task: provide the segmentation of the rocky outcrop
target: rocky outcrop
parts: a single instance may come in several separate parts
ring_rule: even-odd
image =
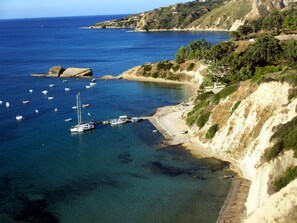
[[[71,77],[82,78],[92,77],[93,73],[91,69],[89,68],[76,68],[72,67],[65,69],[61,66],[55,66],[49,69],[49,73],[45,74],[34,74],[30,75],[33,76],[52,77],[56,77],[67,78]]]
[[[89,68],[78,68],[70,67],[72,68],[68,68],[59,76],[62,77],[91,77],[93,74],[92,70]]]
[[[49,73],[48,74],[52,76],[58,77],[66,70],[61,66],[55,66],[49,69]]]

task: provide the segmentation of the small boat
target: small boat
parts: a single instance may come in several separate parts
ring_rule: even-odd
[[[22,103],[24,104],[28,104],[29,102],[29,100],[23,100]]]
[[[0,105],[4,104],[2,103],[4,102],[0,100]]]
[[[88,89],[92,87],[90,85],[86,85],[87,90]]]
[[[119,116],[119,118],[117,119],[112,119],[111,122],[111,126],[120,125],[126,123],[128,119],[127,116]]]
[[[97,82],[96,81],[96,79],[94,78],[90,81],[93,83]]]
[[[68,82],[68,80],[64,80],[61,82],[66,83]]]
[[[151,132],[155,133],[159,130],[154,130]]]
[[[55,107],[54,112],[58,112],[58,109],[56,108]]]
[[[137,117],[132,117],[131,120],[132,123],[138,122],[139,120],[139,118]]]
[[[87,108],[90,107],[90,104],[83,104],[82,106],[83,108]]]
[[[33,89],[29,89],[29,92],[32,93],[33,93]]]
[[[54,84],[50,84],[49,87],[55,87],[55,85]]]
[[[80,98],[80,94],[79,92],[76,96],[77,104],[77,117],[78,121],[77,125],[71,127],[70,130],[71,132],[75,132],[80,133],[86,131],[92,130],[95,129],[95,124],[92,122],[82,122],[81,104]]]
[[[6,107],[9,108],[10,107],[10,103],[8,102],[6,102]]]
[[[69,118],[65,119],[65,122],[69,122],[72,121],[72,118]]]
[[[93,86],[97,85],[96,84],[96,82],[92,82],[88,85]]]
[[[65,91],[70,91],[70,88],[65,88]]]
[[[73,106],[72,109],[75,109],[73,110],[77,109],[77,106]]]
[[[16,117],[16,121],[17,120],[19,121],[23,119],[23,116],[19,115],[17,115]]]
[[[53,97],[48,97],[48,100],[53,100],[55,98]]]
[[[48,92],[49,91],[46,90],[42,91],[42,93],[46,95]]]
[[[39,111],[38,109],[35,109],[35,112],[36,114],[40,112]]]

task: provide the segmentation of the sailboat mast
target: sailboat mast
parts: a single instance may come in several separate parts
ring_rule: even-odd
[[[80,93],[77,95],[79,95],[78,99],[78,103],[79,115],[79,123],[82,123],[82,119],[81,114],[82,116],[81,107],[81,102],[80,97]]]

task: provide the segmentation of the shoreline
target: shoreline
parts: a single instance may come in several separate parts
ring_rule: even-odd
[[[197,158],[203,158],[205,157],[222,159],[214,154],[209,150],[198,140],[192,140],[192,136],[188,133],[190,129],[185,121],[186,114],[193,108],[193,104],[191,101],[187,103],[182,103],[177,105],[158,108],[154,115],[148,119],[165,138],[165,145],[181,145],[190,152]],[[250,181],[241,177],[241,173],[236,168],[232,168],[233,164],[231,162],[231,169],[237,174],[232,179],[232,185],[227,196],[217,219],[216,223],[235,222],[240,222],[245,217],[246,211],[245,202],[246,202],[250,186]],[[186,83],[190,88],[192,98],[198,89],[196,84]]]
[[[164,137],[165,141],[164,145],[181,145],[187,150],[192,153],[195,157],[200,158],[208,157],[211,158],[218,158],[212,152],[207,149],[198,141],[192,141],[191,136],[187,134],[183,134],[183,131],[189,131],[189,128],[186,124],[182,117],[187,111],[191,109],[191,105],[186,106],[183,104],[179,104],[174,106],[169,106],[158,108],[156,112],[153,116],[148,119]],[[250,186],[250,182],[247,180],[241,177],[239,172],[234,168],[231,169],[237,174],[233,178],[233,182],[225,201],[222,207],[217,220],[216,223],[235,222],[240,222],[243,218],[246,211],[245,202],[246,202]]]

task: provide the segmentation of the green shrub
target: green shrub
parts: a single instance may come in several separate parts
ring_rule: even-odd
[[[219,129],[219,128],[218,124],[214,124],[216,125],[212,125],[209,129],[205,135],[205,138],[208,139],[212,139],[216,133]]]
[[[277,157],[278,154],[282,152],[284,148],[283,149],[283,144],[282,142],[278,142],[275,144],[265,152],[264,156],[266,161],[268,161],[268,162],[273,159]]]
[[[159,76],[159,74],[155,72],[156,73],[153,73],[152,77],[154,78],[158,78]]]
[[[144,70],[144,71],[148,72],[151,71],[152,67],[152,65],[148,64],[144,64],[146,65],[142,65],[142,66]]]
[[[204,101],[210,97],[214,95],[214,93],[212,92],[205,92],[200,94],[199,94],[196,99],[197,100]]]
[[[270,66],[260,67],[256,67],[255,75],[252,77],[251,81],[255,83],[260,83],[262,79],[263,75],[271,73],[274,73],[282,70],[282,66],[278,65],[280,66]]]
[[[192,71],[195,66],[195,65],[196,64],[192,63],[188,65],[187,70],[188,71]]]
[[[234,105],[231,110],[231,115],[232,115],[234,111],[238,108],[241,102],[242,101],[237,101]]]
[[[172,69],[175,73],[177,71],[180,69],[180,65],[176,64],[178,65],[173,66]]]
[[[297,178],[297,166],[292,168],[291,168],[286,171],[282,177],[277,180],[274,181],[273,184],[275,186],[275,190],[278,191],[285,187],[287,185],[292,181]]]
[[[206,123],[208,121],[211,114],[211,112],[206,112],[204,113],[204,112],[200,114],[200,115],[196,121],[197,126],[201,129]]]
[[[236,91],[237,90],[239,86],[238,84],[233,84],[235,85],[231,85],[226,87],[221,91],[219,93],[215,94],[212,100],[213,104],[218,104],[220,100],[220,99],[225,98]]]
[[[272,135],[271,140],[276,140],[276,141],[275,145],[268,150],[265,154],[265,158],[268,162],[269,161],[275,158],[281,151],[286,150],[292,149],[294,152],[294,157],[297,158],[297,116],[290,121],[284,124],[279,125],[277,128],[276,132]]]
[[[198,103],[194,106],[193,111],[195,111],[199,110],[204,107],[205,107],[210,103],[207,101],[202,101]]]

